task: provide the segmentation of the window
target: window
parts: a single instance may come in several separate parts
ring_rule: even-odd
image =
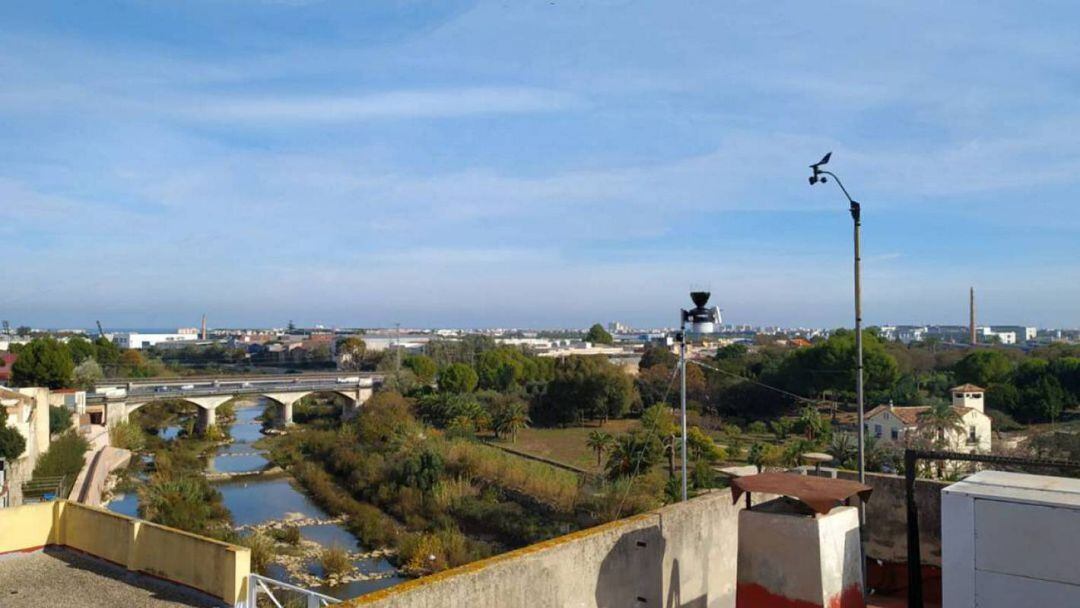
[[[882,437],[882,425],[878,424],[874,424],[875,430],[875,437],[880,438]]]
[[[892,429],[891,430],[891,439],[895,441],[899,439],[899,430],[895,428],[894,428]]]
[[[972,425],[969,427],[968,438],[968,443],[977,443],[978,441],[976,427]]]

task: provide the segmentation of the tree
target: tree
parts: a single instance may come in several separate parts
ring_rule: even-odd
[[[830,392],[853,394],[855,389],[856,364],[855,335],[853,331],[842,329],[835,331],[828,339],[812,346],[791,351],[780,363],[775,370],[767,374],[766,383],[780,386],[793,393],[808,396],[818,396]],[[899,369],[895,359],[887,353],[882,342],[872,332],[864,331],[863,338],[865,388],[869,391],[887,391],[892,389],[899,377]]]
[[[598,468],[601,465],[604,452],[606,452],[614,442],[614,437],[608,433],[598,430],[592,430],[589,434],[586,440],[586,446],[594,451],[596,455]]]
[[[439,374],[438,380],[439,390],[444,392],[453,393],[469,393],[476,389],[478,382],[478,376],[471,366],[463,363],[454,363],[442,370]]]
[[[734,343],[718,348],[718,349],[714,358],[718,361],[736,360],[744,357],[750,352],[746,345],[738,343]]]
[[[490,413],[491,425],[497,437],[510,436],[511,442],[516,443],[517,433],[522,429],[527,427],[530,422],[527,405],[520,399],[515,397],[501,395],[493,403],[493,409]]]
[[[1004,354],[997,350],[979,349],[968,354],[953,366],[956,382],[961,383],[972,383],[984,387],[994,383],[1006,382],[1013,368],[1012,361]]]
[[[666,345],[650,343],[646,345],[639,364],[639,370],[643,371],[658,365],[664,366],[671,370],[678,364],[678,358]]]
[[[7,426],[7,410],[5,406],[0,405],[0,457],[10,462],[20,457],[24,450],[26,445],[26,440],[17,429]]]
[[[807,405],[801,410],[799,420],[800,425],[807,440],[814,441],[820,435],[824,428],[824,423],[817,409],[811,405]]]
[[[11,370],[13,383],[17,386],[41,386],[53,389],[64,388],[71,385],[74,365],[70,354],[64,345],[53,338],[36,338],[26,345],[21,351]]]
[[[675,454],[678,438],[679,428],[672,413],[671,407],[666,404],[660,403],[645,409],[641,418],[642,427],[646,433],[659,438],[665,454],[668,458],[669,477],[675,477]]]
[[[946,449],[950,448],[949,442],[954,435],[964,433],[964,428],[961,416],[957,409],[946,403],[942,402],[933,405],[918,415],[916,433],[929,442],[937,449]]]
[[[566,424],[579,423],[586,419],[598,419],[604,421],[612,417],[620,417],[628,412],[635,397],[632,382],[622,369],[601,356],[570,356],[558,360],[555,365],[554,378],[548,383],[546,391],[541,397],[533,418],[548,424]]]
[[[361,338],[352,336],[340,341],[337,347],[340,368],[344,370],[353,371],[359,371],[363,369],[364,362],[367,346],[365,342]]]
[[[76,388],[89,391],[94,389],[97,383],[105,377],[102,369],[95,359],[91,358],[87,358],[80,363],[74,368],[73,377],[73,381]]]
[[[96,353],[94,345],[84,338],[76,336],[68,340],[67,347],[71,355],[73,362],[77,365],[90,358],[94,357]]]
[[[614,340],[612,335],[604,329],[602,325],[597,323],[590,327],[584,338],[585,342],[608,345],[613,344]]]
[[[520,350],[508,347],[502,347],[487,351],[481,354],[477,362],[476,368],[480,388],[504,391],[510,390],[523,378],[525,370],[523,360],[525,356]]]
[[[607,475],[613,479],[629,476],[641,471],[647,471],[657,464],[663,452],[663,446],[661,442],[655,435],[638,430],[634,430],[617,438],[610,453],[607,465]]]
[[[103,337],[99,337],[94,341],[95,353],[94,358],[101,366],[105,374],[110,375],[116,375],[119,371],[121,351],[117,345]]]
[[[424,385],[429,385],[434,382],[438,371],[438,368],[434,360],[425,355],[419,354],[414,354],[406,357],[403,363],[403,365],[414,373],[418,382]]]

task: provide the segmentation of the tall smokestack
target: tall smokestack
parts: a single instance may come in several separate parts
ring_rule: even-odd
[[[970,289],[970,341],[972,346],[977,345],[976,318],[974,289],[972,286]]]
[[[206,320],[206,316],[205,312],[202,316],[201,329],[201,340],[207,340],[208,338]]]

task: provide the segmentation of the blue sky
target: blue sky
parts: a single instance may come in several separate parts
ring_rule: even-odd
[[[624,2],[620,1],[378,2],[278,0],[131,0],[87,3],[5,3],[0,6],[0,240],[3,244],[2,319],[39,326],[151,326],[192,325],[204,311],[214,326],[301,323],[336,325],[573,326],[615,319],[640,325],[673,325],[690,283],[709,285],[730,323],[831,326],[850,323],[850,220],[838,189],[806,184],[807,165],[832,149],[833,167],[865,207],[865,319],[871,323],[965,322],[967,286],[976,286],[983,321],[1080,326],[1080,219],[1076,194],[1080,180],[1080,9],[1069,2]]]

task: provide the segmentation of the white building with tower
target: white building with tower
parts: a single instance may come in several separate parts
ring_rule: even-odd
[[[991,450],[992,421],[985,411],[985,389],[971,384],[965,384],[950,389],[952,401],[951,407],[957,411],[962,427],[947,432],[945,450],[970,453],[976,452],[987,453]],[[932,407],[928,406],[895,406],[891,404],[879,405],[866,414],[865,428],[867,435],[880,441],[904,444],[910,439],[914,439],[919,429],[920,417]]]

